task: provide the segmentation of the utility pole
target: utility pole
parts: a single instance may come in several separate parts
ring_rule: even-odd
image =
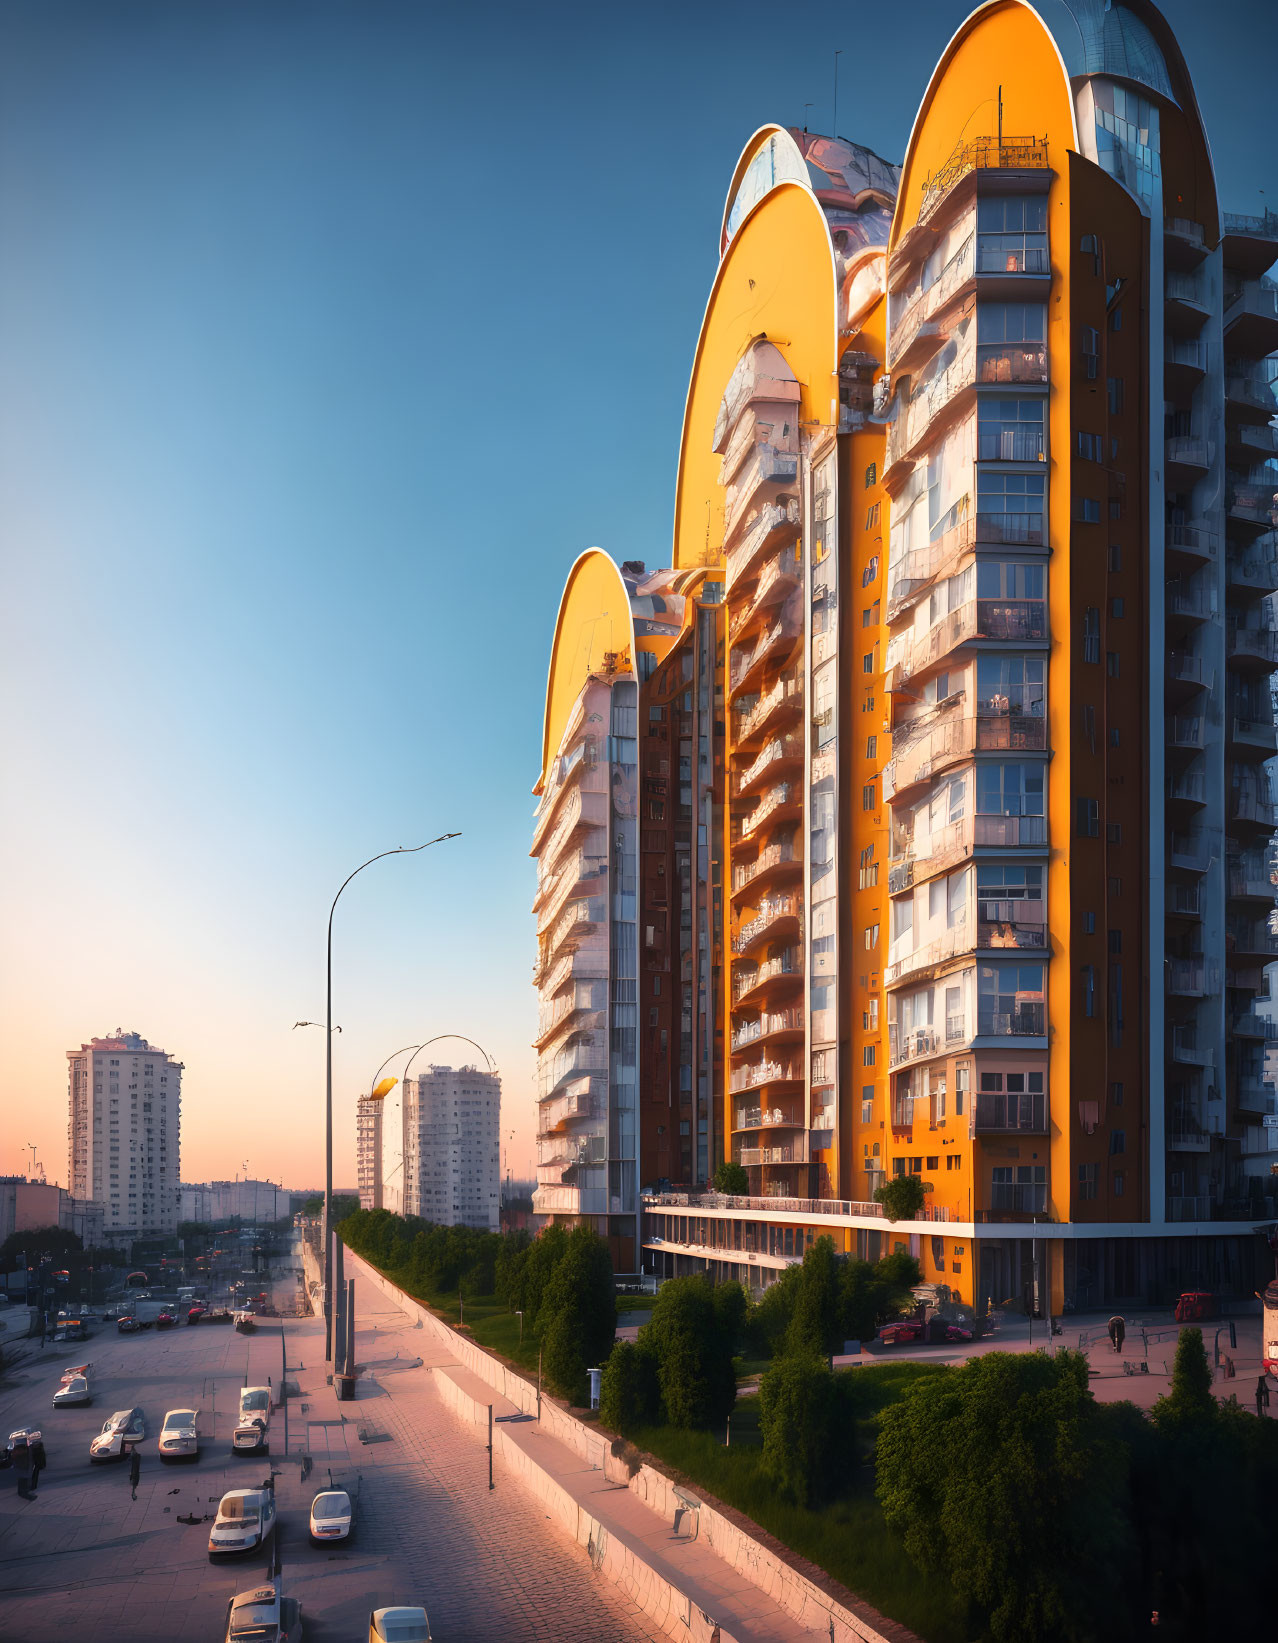
[[[494,1489],[493,1472],[493,1405],[488,1403],[488,1442],[487,1446],[488,1456],[488,1486],[490,1491]]]
[[[842,54],[842,50],[835,50],[834,55],[834,75],[833,110],[831,136],[837,139],[838,76],[839,67],[838,59]]]

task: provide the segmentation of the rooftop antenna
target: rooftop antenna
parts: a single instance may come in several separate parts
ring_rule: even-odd
[[[843,54],[841,50],[835,50],[834,55],[834,82],[833,105],[833,116],[831,136],[837,139],[838,73],[838,57]]]
[[[1002,145],[1003,131],[1003,109],[1002,86],[1000,82],[998,89],[998,142],[1000,149]]]
[[[809,128],[809,118],[807,112],[815,104],[811,102],[805,102],[803,106],[805,110],[803,131],[804,129],[804,134],[808,134]]]
[[[37,1148],[35,1143],[27,1143],[26,1146],[32,1155],[31,1166],[31,1179],[34,1180],[36,1172],[36,1152]]]

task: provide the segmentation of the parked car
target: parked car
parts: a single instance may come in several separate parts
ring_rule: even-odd
[[[63,1380],[53,1397],[52,1401],[54,1408],[90,1404],[92,1400],[92,1387],[87,1375],[77,1374]]]
[[[387,1607],[370,1612],[369,1620],[368,1643],[431,1643],[431,1634],[427,1615],[424,1607]]]
[[[166,1308],[160,1312],[155,1320],[155,1325],[157,1329],[167,1329],[173,1327],[176,1321],[174,1314]]]
[[[232,1450],[238,1454],[258,1454],[270,1452],[267,1437],[267,1425],[260,1415],[241,1416],[234,1429],[232,1436]]]
[[[136,1407],[116,1412],[104,1424],[100,1432],[90,1443],[89,1456],[91,1463],[102,1463],[112,1460],[123,1459],[127,1451],[145,1438],[145,1421],[142,1409]]]
[[[200,1442],[197,1411],[190,1409],[169,1410],[165,1415],[157,1447],[160,1460],[167,1461],[188,1458],[198,1462],[200,1451]]]
[[[236,1330],[243,1333],[254,1333],[256,1329],[255,1317],[251,1311],[242,1308],[235,1313],[234,1324]]]
[[[269,1425],[272,1411],[273,1399],[272,1389],[268,1386],[246,1386],[240,1391],[238,1414],[239,1419],[255,1417],[260,1419],[265,1427]]]
[[[54,1342],[73,1341],[83,1341],[89,1339],[89,1332],[82,1318],[74,1317],[59,1320],[53,1335]]]
[[[1219,1316],[1219,1299],[1213,1291],[1189,1291],[1181,1294],[1177,1302],[1174,1313],[1175,1319],[1178,1323],[1190,1323],[1214,1320]]]
[[[245,1552],[263,1545],[274,1529],[276,1513],[274,1494],[270,1489],[232,1490],[222,1497],[209,1535],[208,1548],[210,1558],[221,1555]]]
[[[349,1539],[353,1526],[353,1509],[349,1494],[344,1490],[326,1490],[315,1495],[310,1511],[309,1532],[311,1540],[316,1543]]]
[[[897,1321],[881,1327],[878,1332],[878,1338],[884,1345],[895,1345],[919,1342],[923,1340],[924,1326],[921,1320],[908,1319]]]
[[[281,1596],[277,1585],[265,1585],[237,1595],[228,1602],[225,1643],[301,1643],[301,1602]]]
[[[90,1377],[92,1373],[92,1365],[89,1361],[78,1365],[70,1366],[63,1370],[61,1376],[61,1384],[65,1385],[72,1379],[79,1376]]]

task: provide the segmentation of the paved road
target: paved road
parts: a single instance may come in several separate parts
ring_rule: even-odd
[[[490,1495],[482,1437],[447,1414],[427,1373],[416,1366],[411,1327],[395,1312],[357,1336],[358,1357],[369,1366],[355,1405],[337,1405],[324,1377],[322,1325],[308,1319],[285,1323],[289,1377],[300,1389],[290,1401],[287,1450],[281,1409],[272,1418],[270,1459],[232,1456],[229,1443],[240,1385],[281,1380],[282,1336],[274,1325],[249,1338],[213,1325],[122,1338],[102,1329],[86,1348],[47,1348],[0,1388],[0,1426],[41,1425],[51,1465],[30,1505],[18,1498],[11,1474],[0,1473],[0,1633],[7,1643],[221,1643],[227,1599],[261,1579],[267,1561],[208,1563],[206,1518],[226,1488],[259,1485],[273,1469],[280,1508],[278,1547],[284,1590],[302,1600],[307,1643],[363,1643],[369,1608],[392,1602],[426,1602],[436,1639],[621,1643],[660,1635],[500,1468]],[[137,1402],[149,1423],[137,1503],[131,1502],[125,1467],[89,1467],[88,1442],[112,1410]],[[341,1551],[312,1547],[306,1537],[307,1508],[330,1472],[357,1497],[357,1536]],[[154,1444],[165,1410],[198,1402],[208,1437],[198,1466],[160,1464]],[[49,1402],[63,1366],[90,1357],[99,1371],[91,1408],[53,1411]],[[278,1290],[292,1299],[291,1277]]]

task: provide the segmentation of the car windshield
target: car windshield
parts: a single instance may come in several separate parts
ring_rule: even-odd
[[[264,1411],[269,1405],[269,1393],[264,1391],[257,1391],[243,1395],[241,1405],[242,1413],[248,1413],[258,1411]]]
[[[165,1424],[166,1430],[187,1427],[193,1425],[195,1420],[195,1414],[191,1411],[176,1411],[171,1413],[166,1417]]]
[[[258,1521],[258,1507],[256,1502],[247,1500],[243,1497],[231,1497],[223,1500],[219,1506],[219,1518],[228,1521],[242,1519],[247,1522]]]
[[[390,1622],[385,1623],[385,1637],[388,1643],[429,1643],[429,1634],[425,1626],[418,1622]]]
[[[316,1520],[349,1516],[350,1512],[349,1497],[344,1493],[334,1493],[319,1496],[315,1499],[312,1509],[313,1516]]]
[[[224,1506],[219,1512],[219,1526],[228,1526],[232,1524],[250,1526],[259,1522],[259,1514],[255,1511],[241,1512],[238,1508],[238,1503],[233,1503],[233,1507]]]

